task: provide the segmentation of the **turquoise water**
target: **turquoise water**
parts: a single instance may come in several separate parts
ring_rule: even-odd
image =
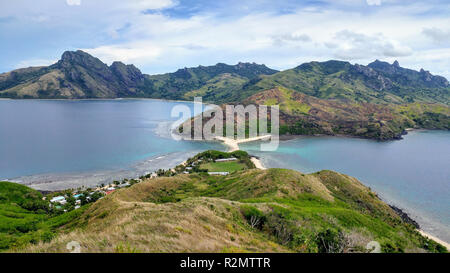
[[[294,169],[302,172],[309,173],[325,169],[333,170],[356,177],[366,185],[378,192],[383,199],[404,209],[418,220],[424,230],[450,241],[450,131],[414,131],[406,135],[403,140],[384,142],[352,138],[328,137],[305,137],[281,142],[277,152],[259,152],[259,143],[248,143],[240,145],[240,148],[261,157],[262,162],[265,167],[274,167]]]
[[[209,148],[224,149],[222,145],[216,143],[177,141],[170,137],[169,130],[171,122],[179,118],[170,118],[172,108],[183,103],[193,109],[193,103],[185,103],[155,100],[84,100],[78,101],[60,100],[0,100],[0,179],[14,179],[41,189],[51,189],[58,182],[57,188],[63,188],[64,184],[72,186],[81,181],[83,177],[90,179],[90,184],[97,182],[106,182],[114,176],[136,175],[163,167],[168,168],[185,160],[187,156]],[[121,174],[117,173],[116,169],[121,169]],[[84,176],[74,175],[84,172]]]

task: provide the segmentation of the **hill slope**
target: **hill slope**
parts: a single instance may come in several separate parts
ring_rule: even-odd
[[[340,61],[312,62],[303,64],[293,69],[286,70],[269,76],[263,76],[246,86],[242,92],[236,96],[236,102],[261,91],[281,86],[304,94],[323,99],[335,99],[347,102],[396,103],[394,104],[418,102],[450,104],[450,88],[449,83],[444,77],[434,76],[422,69],[420,72],[400,67],[398,63],[390,64],[378,60],[366,66]]]
[[[298,92],[280,86],[272,89],[263,91],[255,94],[245,100],[246,103],[252,103],[262,105],[280,105],[280,134],[305,135],[323,134],[328,135],[348,135],[383,140],[400,138],[407,128],[442,129],[446,130],[450,129],[450,108],[441,104],[419,103],[401,104],[381,104],[362,102],[358,103],[346,102],[339,100],[321,99]]]
[[[234,93],[239,91],[248,82],[257,78],[261,75],[270,75],[279,72],[263,65],[259,65],[254,63],[239,63],[236,65],[230,65],[219,63],[217,65],[211,66],[201,66],[194,68],[188,68],[180,69],[174,73],[170,73],[159,75],[146,76],[145,86],[142,89],[146,96],[150,96],[154,98],[179,99],[192,99],[196,96],[202,96],[204,101],[216,102],[223,101],[230,101],[228,98]]]
[[[181,69],[175,72],[161,75],[145,75],[133,65],[126,65],[120,62],[115,62],[110,66],[85,52],[79,50],[75,52],[69,51],[65,52],[56,64],[46,67],[35,67],[15,70],[11,72],[0,74],[0,97],[13,98],[50,98],[59,99],[64,98],[68,99],[97,98],[138,97],[176,99],[184,99],[185,93],[207,86],[211,90],[217,85],[232,86],[239,88],[246,82],[262,74],[272,74],[278,71],[252,63],[241,63],[234,65],[218,64],[214,66]]]
[[[258,170],[253,169],[235,172],[227,176],[210,176],[206,174],[186,174],[149,180],[115,192],[96,202],[77,219],[69,225],[73,228],[61,230],[62,234],[50,242],[33,245],[18,251],[43,252],[65,252],[67,242],[79,241],[83,252],[338,252],[365,251],[366,244],[373,240],[380,242],[383,252],[400,252],[445,251],[442,247],[420,235],[413,226],[403,222],[390,207],[378,199],[374,193],[353,178],[329,170],[307,175],[295,171],[280,169]]]
[[[21,98],[112,98],[136,94],[136,88],[143,83],[144,77],[138,69],[132,65],[125,65],[119,62],[115,62],[110,66],[108,66],[96,58],[84,52],[80,51],[72,52],[68,51],[63,54],[61,60],[55,64],[48,67],[21,69],[6,73],[0,75],[0,94],[2,97]]]
[[[56,235],[55,230],[76,218],[90,205],[87,205],[77,210],[63,214],[57,213],[49,207],[49,202],[42,199],[42,194],[35,190],[20,184],[0,181],[0,251],[4,251],[13,248],[20,248],[32,243],[36,243],[40,241],[49,241]]]

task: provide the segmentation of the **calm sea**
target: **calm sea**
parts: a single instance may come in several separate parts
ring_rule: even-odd
[[[114,179],[135,177],[160,168],[170,168],[201,151],[208,149],[224,150],[224,146],[218,143],[177,141],[170,137],[170,125],[179,117],[171,118],[171,111],[174,106],[182,104],[188,106],[193,111],[193,103],[186,103],[155,100],[127,100],[82,100],[78,101],[60,100],[0,100],[0,179],[12,179],[42,190],[52,190],[83,185],[88,186],[110,181]]]
[[[294,169],[302,172],[309,173],[325,169],[341,172],[355,177],[378,193],[382,199],[403,209],[417,220],[423,229],[450,242],[450,131],[413,131],[406,135],[403,140],[384,142],[352,138],[330,137],[304,137],[281,142],[277,152],[259,152],[259,143],[246,143],[239,147],[261,157],[264,167],[273,167]]]

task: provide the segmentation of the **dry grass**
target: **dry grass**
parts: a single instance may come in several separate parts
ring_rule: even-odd
[[[238,172],[222,177],[195,174],[153,179],[117,191],[96,202],[69,226],[62,227],[58,236],[49,243],[40,243],[15,252],[69,252],[66,248],[67,243],[75,241],[80,243],[82,252],[285,252],[293,251],[310,252],[318,251],[314,241],[319,231],[332,227],[345,231],[349,251],[365,251],[365,245],[373,239],[389,245],[395,251],[408,251],[417,252],[424,243],[423,239],[413,228],[401,223],[401,219],[369,189],[354,178],[330,171],[323,171],[308,175],[289,170],[279,169],[258,170],[252,169]],[[242,207],[249,205],[261,211],[268,219],[263,229],[252,228],[242,214]],[[275,235],[271,229],[279,228],[282,221],[281,226],[295,232],[301,242],[288,244]]]
[[[137,200],[145,198],[145,193],[152,190],[156,184],[154,180],[136,185],[132,188],[121,190],[101,200],[92,206],[80,220],[80,225],[86,227],[62,234],[49,243],[40,243],[18,251],[23,252],[67,252],[66,244],[74,240],[80,243],[82,252],[224,252],[285,252],[289,250],[268,240],[260,234],[254,232],[243,223],[239,224],[240,215],[239,211],[240,203],[221,199],[200,197],[187,199],[177,203],[158,204],[138,201],[134,202],[128,200],[136,198]],[[167,179],[162,178],[157,182],[164,185]],[[84,224],[83,219],[88,219]]]

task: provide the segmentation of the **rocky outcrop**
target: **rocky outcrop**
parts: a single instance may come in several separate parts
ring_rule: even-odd
[[[401,85],[404,85],[409,87],[438,88],[445,88],[449,86],[449,83],[446,78],[439,76],[433,76],[430,72],[423,69],[419,71],[408,69],[401,67],[398,61],[395,61],[391,64],[377,60],[367,65],[382,75],[386,77],[390,77],[392,81],[396,82]]]

